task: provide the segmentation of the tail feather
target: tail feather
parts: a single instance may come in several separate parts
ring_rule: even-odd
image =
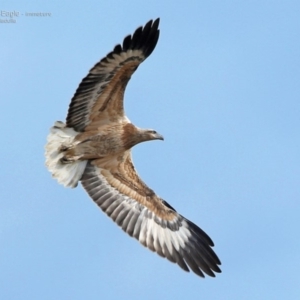
[[[64,163],[60,160],[63,158],[64,154],[63,150],[75,145],[74,140],[75,136],[79,133],[72,128],[68,128],[63,122],[57,121],[51,129],[47,139],[47,143],[45,147],[46,165],[48,169],[52,174],[53,177],[57,179],[59,183],[64,185],[65,187],[69,187],[73,188],[77,186],[79,181],[81,178],[86,166],[87,161],[76,161]]]

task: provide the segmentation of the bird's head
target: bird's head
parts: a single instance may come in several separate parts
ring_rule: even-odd
[[[143,141],[158,140],[164,140],[163,136],[156,132],[155,130],[151,129],[145,129],[143,130],[142,128],[141,132],[142,132]]]
[[[123,131],[122,137],[123,143],[125,148],[128,149],[139,143],[147,141],[156,140],[164,140],[163,136],[158,133],[154,130],[152,129],[142,129],[135,126],[130,123],[126,125],[125,124]]]

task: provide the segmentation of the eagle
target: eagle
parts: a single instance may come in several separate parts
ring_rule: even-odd
[[[159,37],[159,19],[148,21],[144,26],[137,28],[133,34],[128,36],[93,67],[79,85],[70,103],[65,123],[58,120],[50,130],[45,148],[46,166],[56,180],[64,186],[73,188],[77,186],[79,181],[93,201],[119,226],[128,234],[138,240],[141,244],[172,262],[177,264],[185,271],[192,271],[201,277],[205,277],[204,273],[215,278],[215,273],[220,273],[220,260],[212,249],[214,245],[210,237],[196,225],[181,215],[170,205],[145,184],[136,172],[131,155],[131,148],[142,142],[154,140],[163,140],[163,136],[152,129],[142,129],[132,124],[125,114],[123,101],[125,88],[132,75],[139,66],[153,52]]]

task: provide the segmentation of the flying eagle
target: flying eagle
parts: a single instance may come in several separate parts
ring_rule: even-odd
[[[124,91],[131,76],[138,67],[153,51],[159,38],[159,18],[154,21],[150,20],[144,27],[139,27],[133,35],[129,35],[106,56],[97,63],[79,85],[71,101],[65,123],[57,121],[50,130],[46,147],[46,164],[53,177],[66,187],[76,187],[79,181],[89,195],[101,209],[127,233],[149,249],[177,264],[185,271],[192,271],[203,278],[205,274],[215,277],[214,272],[221,272],[219,266],[221,262],[212,249],[214,244],[208,235],[196,225],[181,215],[142,181],[135,170],[131,156],[131,148],[139,143],[152,140],[163,140],[163,136],[151,129],[142,129],[132,124],[125,114],[123,102]]]

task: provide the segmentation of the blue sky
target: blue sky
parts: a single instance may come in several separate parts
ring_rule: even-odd
[[[0,299],[181,299],[298,299],[300,294],[299,275],[300,262],[299,219],[300,205],[300,142],[299,138],[300,116],[300,5],[299,1],[166,1],[59,1],[1,1],[0,11],[17,11],[16,23],[0,24],[1,135],[0,244]],[[49,129],[56,120],[64,120],[70,100],[81,80],[92,66],[139,26],[156,17],[161,17],[161,35],[156,49],[132,77],[125,95],[126,112],[133,123],[140,127],[153,128],[165,136],[165,141],[139,144],[132,152],[137,170],[144,181],[183,215],[197,224],[209,234],[215,243],[215,250],[222,262],[222,273],[215,278],[202,279],[179,268],[146,249],[124,233],[98,209],[82,188],[66,189],[53,180],[44,165],[44,147]],[[25,17],[28,12],[51,12],[51,17]]]

